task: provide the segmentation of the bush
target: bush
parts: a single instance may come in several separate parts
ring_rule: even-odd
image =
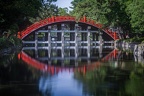
[[[144,42],[144,37],[138,38],[140,37],[135,37],[127,39],[126,39],[123,41],[130,42],[136,42],[140,43]]]
[[[21,44],[21,40],[19,39],[15,36],[11,36],[10,38],[2,37],[0,39],[0,50],[6,48],[7,48],[14,46],[19,45]]]
[[[7,38],[3,37],[1,38],[0,39],[0,49],[7,48],[8,46]]]

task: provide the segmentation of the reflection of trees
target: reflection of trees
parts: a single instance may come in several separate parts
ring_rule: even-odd
[[[35,69],[31,67],[27,67],[27,65],[22,62],[18,60],[17,55],[18,54],[13,54],[11,55],[7,55],[0,57],[0,63],[1,61],[0,66],[0,95],[2,94],[4,96],[11,96],[9,95],[18,96],[26,96],[35,95],[33,94],[38,95],[39,93],[37,92],[39,92],[37,84],[38,77],[39,79],[40,72],[39,72]]]
[[[137,65],[135,69],[131,72],[130,76],[130,80],[127,82],[126,87],[126,92],[130,94],[132,96],[144,96],[144,90],[143,92],[144,86],[144,69],[141,65]]]
[[[51,90],[52,92],[52,80],[50,79],[52,79],[50,75],[51,74],[45,74],[43,75],[42,75],[39,81],[39,90],[42,94],[44,96],[51,96],[52,94]]]
[[[88,94],[87,93],[93,96],[101,96],[105,95],[110,96],[120,96],[124,94],[126,94],[124,88],[125,80],[129,78],[126,77],[128,77],[128,73],[129,72],[118,69],[116,69],[104,66],[102,66],[98,69],[92,70],[88,72],[84,75],[82,73],[76,72],[75,73],[75,78],[81,82],[83,82],[84,86],[83,88],[84,92],[87,92],[84,94]]]

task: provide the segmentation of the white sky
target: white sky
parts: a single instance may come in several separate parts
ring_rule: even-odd
[[[66,7],[70,10],[72,9],[68,8],[71,6],[71,1],[74,1],[72,0],[57,0],[57,2],[55,4],[59,7],[63,8]]]

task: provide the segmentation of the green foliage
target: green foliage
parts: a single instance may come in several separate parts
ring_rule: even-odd
[[[28,26],[32,23],[28,19],[31,18],[31,21],[35,22],[46,18],[55,15],[59,14],[58,13],[58,9],[56,5],[52,4],[52,2],[58,1],[56,0],[0,0],[0,7],[1,5],[0,12],[0,38],[0,48],[7,48],[9,46],[14,45],[12,46],[19,44],[21,41],[15,36],[17,36],[17,32],[23,30]],[[32,19],[35,18],[37,19]]]
[[[144,10],[144,0],[124,0],[73,0],[75,1],[71,2],[73,10],[71,13],[72,15],[76,16],[78,20],[82,17],[85,16],[88,18],[92,19],[99,23],[104,24],[104,27],[118,27],[122,29],[122,30],[125,34],[129,33],[129,34],[133,33],[140,34],[144,34],[144,14],[143,8]]]
[[[16,23],[12,25],[11,24],[9,31],[8,29],[8,33],[10,36],[13,35],[17,34],[17,33],[19,29],[18,25]]]
[[[44,0],[0,0],[0,7],[1,5],[0,12],[1,12],[0,15],[0,49],[8,48],[9,47],[14,46],[21,43],[19,39],[17,39],[17,32],[24,29],[29,23],[28,18],[28,17],[32,17],[36,15],[34,14],[37,14],[37,10],[42,6],[42,1]]]
[[[64,8],[59,8],[58,11],[58,15],[61,16],[68,16],[69,15],[68,10],[68,8],[66,7]]]
[[[130,21],[132,26],[131,27],[135,30],[136,34],[138,32],[144,32],[144,14],[143,16],[144,12],[144,0],[129,0],[126,2],[127,8],[126,6],[126,11],[131,19]]]
[[[22,43],[20,39],[15,36],[11,36],[9,39],[9,40],[14,46],[19,45],[23,44]]]
[[[58,13],[58,6],[55,5],[50,2],[46,3],[41,7],[40,8],[38,11],[38,14],[34,17],[29,17],[30,22],[34,23],[35,22],[45,19],[52,16],[56,16]]]
[[[123,41],[130,42],[137,42],[142,43],[143,40],[144,42],[144,37],[138,38],[140,37],[135,36],[135,37],[127,39],[126,39]]]
[[[119,15],[120,14],[125,13],[121,11],[120,10],[120,5],[118,1],[112,0],[113,1],[105,0],[101,1],[97,0],[84,0],[81,2],[77,3],[77,5],[74,9],[73,11],[73,15],[77,16],[79,18],[83,16],[85,16],[94,20],[103,24],[109,25],[110,26],[119,25],[119,19],[121,19]]]
[[[28,18],[29,16],[31,17],[35,16],[36,13],[37,15],[37,11],[42,5],[42,1],[44,0],[0,0],[0,6],[1,6],[0,10],[1,14],[0,16],[0,20],[4,22],[0,22],[0,30],[11,30],[10,27],[11,26],[15,25],[16,24],[18,25],[21,30],[21,27],[26,26],[24,25],[28,22]]]
[[[71,8],[74,9],[80,1],[81,2],[85,1],[86,0],[74,0],[71,2],[72,6]]]
[[[0,50],[6,48],[13,46],[20,45],[22,44],[20,43],[22,43],[20,39],[19,39],[15,36],[11,36],[8,38],[4,36],[0,38]]]
[[[1,39],[0,37],[0,50],[5,48],[9,48],[8,47],[13,45],[11,42],[10,43],[6,37],[2,37]]]

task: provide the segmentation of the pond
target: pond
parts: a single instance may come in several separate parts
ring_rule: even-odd
[[[61,50],[53,49],[50,54],[47,49],[27,49],[19,51],[16,51],[10,54],[4,54],[0,56],[0,96],[144,96],[144,67],[142,61],[138,60],[140,59],[131,52],[126,52],[111,48],[107,48],[97,49],[93,48],[89,53],[84,49],[77,50],[80,53],[76,54],[73,50],[67,50],[69,49],[64,50],[64,55]]]

